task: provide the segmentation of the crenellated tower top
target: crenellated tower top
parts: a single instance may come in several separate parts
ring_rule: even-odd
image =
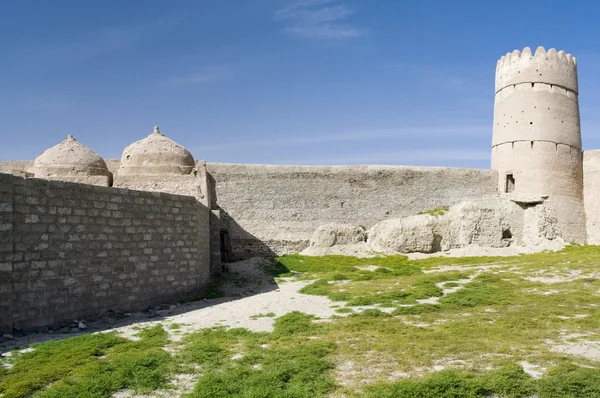
[[[558,86],[569,90],[578,93],[577,72],[576,59],[571,54],[567,54],[563,51],[558,52],[553,48],[546,52],[545,48],[540,46],[536,50],[534,55],[529,47],[525,47],[522,52],[518,50],[508,53],[499,60],[497,64],[496,75],[496,87],[495,91],[497,92],[508,86],[526,83],[534,83],[539,82]]]

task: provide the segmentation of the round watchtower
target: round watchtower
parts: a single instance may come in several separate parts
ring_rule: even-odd
[[[535,203],[545,200],[552,205],[563,238],[570,242],[585,243],[585,216],[583,206],[583,188],[581,139],[578,97],[578,85],[576,61],[571,55],[551,48],[547,53],[543,47],[538,47],[534,55],[528,47],[521,52],[516,50],[503,56],[497,63],[492,151],[492,169],[499,173],[499,191],[521,203]]]

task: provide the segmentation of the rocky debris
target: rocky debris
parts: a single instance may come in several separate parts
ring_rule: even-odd
[[[321,225],[317,228],[310,239],[310,247],[331,247],[337,245],[353,244],[367,241],[367,235],[365,229],[360,226],[356,226],[348,224],[340,224],[333,223]]]
[[[525,205],[506,198],[491,197],[459,203],[442,212],[431,211],[412,216],[385,220],[375,225],[366,233],[362,227],[345,224],[326,224],[319,227],[313,234],[308,248],[301,254],[310,255],[342,254],[362,257],[377,254],[418,253],[429,254],[454,250],[473,249],[471,255],[485,255],[489,249],[506,249],[510,247],[514,254],[521,252],[535,252],[547,249],[560,250],[564,245],[551,205],[542,201]]]
[[[363,256],[370,250],[366,245],[367,233],[364,227],[349,224],[333,223],[320,225],[312,235],[309,245],[301,254],[318,256],[323,255],[340,255]]]
[[[390,254],[395,253],[432,253],[473,246],[497,248],[507,247],[520,242],[523,234],[523,208],[508,199],[496,198],[479,200],[464,202],[451,207],[446,213],[435,216],[424,214],[411,216],[400,219],[392,219],[381,222],[370,229],[368,243],[373,250]]]
[[[466,201],[451,207],[445,215],[438,218],[438,222],[434,228],[435,233],[441,237],[440,250],[446,250],[467,247],[473,245],[483,247],[500,248],[522,243],[524,211],[522,207],[508,199],[493,198],[473,201]]]
[[[425,214],[398,219],[390,219],[382,221],[370,229],[368,233],[368,244],[374,251],[388,253],[410,253],[414,252],[429,253],[439,251],[439,238],[434,233],[434,225],[436,221],[436,217]]]

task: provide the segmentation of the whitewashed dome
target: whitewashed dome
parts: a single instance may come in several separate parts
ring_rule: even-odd
[[[195,161],[192,155],[187,149],[160,133],[158,126],[155,126],[153,132],[149,136],[126,147],[123,153],[118,171],[118,175],[152,175],[169,174],[186,175],[191,174],[195,167]]]
[[[63,177],[74,177],[105,176],[112,180],[112,174],[108,169],[104,159],[96,153],[84,145],[75,140],[71,134],[66,139],[60,143],[48,149],[36,158],[29,172],[34,173],[35,177],[41,178],[60,179]]]

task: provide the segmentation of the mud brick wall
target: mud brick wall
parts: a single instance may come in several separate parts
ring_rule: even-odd
[[[428,167],[380,166],[311,166],[245,165],[207,163],[207,169],[214,181],[213,206],[222,210],[223,229],[228,230],[231,252],[228,259],[236,260],[258,255],[291,253],[300,251],[307,247],[311,235],[318,226],[328,223],[348,223],[369,228],[382,220],[417,214],[421,211],[450,206],[468,200],[497,195],[497,173],[490,170]]]

